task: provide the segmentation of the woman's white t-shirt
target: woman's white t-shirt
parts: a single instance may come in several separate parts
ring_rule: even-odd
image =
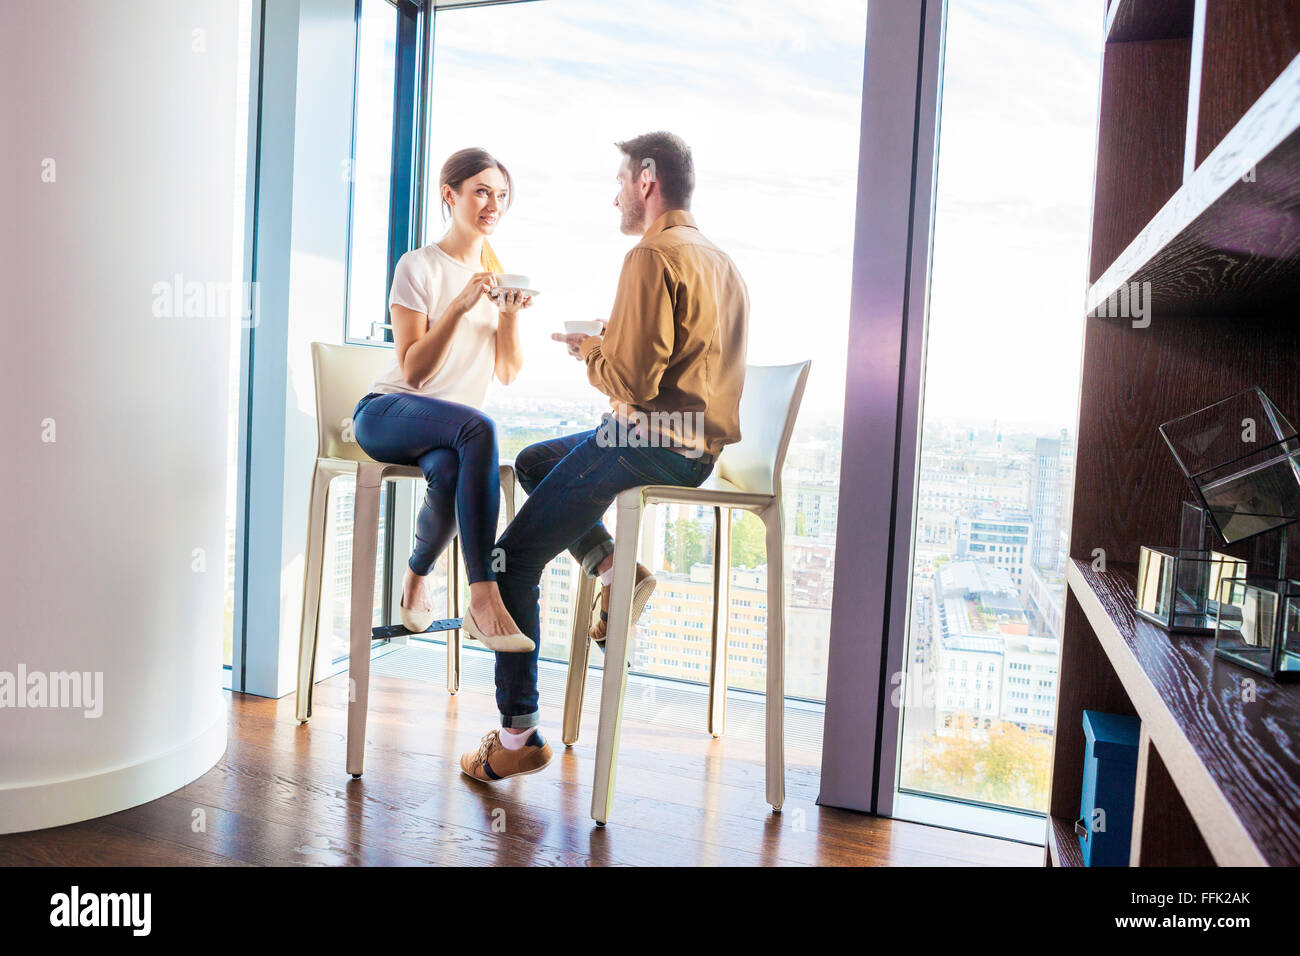
[[[481,408],[495,365],[498,309],[485,295],[463,317],[452,338],[444,363],[419,389],[406,385],[398,363],[370,387],[371,392],[417,394]],[[486,271],[481,266],[473,268],[454,259],[434,243],[405,253],[396,265],[388,306],[396,304],[427,315],[430,326],[439,321],[453,298],[463,290],[475,272]]]

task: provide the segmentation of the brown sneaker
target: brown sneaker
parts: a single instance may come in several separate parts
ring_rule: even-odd
[[[649,569],[638,563],[636,567],[631,612],[631,626],[635,626],[656,586],[657,581]],[[603,651],[607,632],[609,599],[611,588],[602,585],[598,598],[593,603],[593,622],[589,629],[589,637],[599,645]]]
[[[477,751],[464,753],[459,762],[463,773],[477,780],[489,782],[513,776],[539,772],[549,764],[553,755],[552,748],[535,729],[523,747],[517,750],[509,750],[501,743],[499,730],[494,729],[483,737]]]

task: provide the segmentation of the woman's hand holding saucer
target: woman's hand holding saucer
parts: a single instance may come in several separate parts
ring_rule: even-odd
[[[502,289],[495,297],[500,312],[507,314],[516,314],[520,310],[531,306],[533,299],[532,295],[520,289]]]

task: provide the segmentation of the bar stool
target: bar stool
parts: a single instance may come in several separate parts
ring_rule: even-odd
[[[352,411],[369,386],[391,368],[393,357],[390,349],[313,342],[312,347],[318,442],[310,499],[298,671],[296,715],[300,723],[310,719],[314,682],[329,485],[339,475],[354,474],[356,479],[353,511],[349,673],[350,683],[347,729],[347,772],[357,778],[363,770],[372,630],[371,623],[375,561],[377,556],[379,503],[382,482],[406,479],[424,481],[420,467],[374,461],[361,448],[352,434]],[[434,622],[430,629],[447,631],[448,692],[455,694],[459,690],[461,650],[458,540],[454,539],[448,551],[448,592],[453,618]],[[516,496],[513,464],[500,464],[500,481],[505,495],[507,520],[513,520]],[[386,634],[409,633],[399,625],[376,629]]]
[[[593,789],[592,818],[603,826],[611,813],[626,676],[634,635],[629,625],[636,559],[644,506],[655,502],[713,506],[715,518],[714,576],[708,729],[717,737],[725,721],[727,636],[730,572],[730,510],[741,509],[755,513],[765,525],[767,562],[766,665],[766,799],[778,813],[784,802],[784,617],[783,528],[781,473],[809,372],[810,361],[784,366],[748,366],[740,404],[741,441],[725,447],[708,479],[698,488],[664,485],[637,486],[618,494],[613,583],[610,599]],[[583,574],[577,598],[565,697],[562,738],[567,745],[577,740],[590,646],[587,629],[596,581]]]

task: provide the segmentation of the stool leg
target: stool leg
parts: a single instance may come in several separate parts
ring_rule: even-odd
[[[517,500],[517,481],[514,469],[509,465],[501,465],[499,471],[501,491],[504,497],[506,524],[512,522],[516,514]]]
[[[457,628],[446,632],[447,664],[447,691],[454,696],[459,691],[461,671],[462,632]],[[459,537],[454,536],[447,551],[448,583],[448,607],[449,617],[461,618],[459,582]]]
[[[622,492],[618,498],[618,514],[613,567],[613,582],[610,597],[593,790],[592,817],[600,825],[607,823],[612,807],[618,744],[621,726],[621,715],[634,636],[631,624],[631,607],[639,533],[643,506],[642,489],[638,487]]]
[[[591,621],[591,610],[595,594],[596,579],[580,569],[580,578],[572,614],[572,628],[570,654],[567,675],[562,727],[562,741],[567,746],[572,746],[579,738],[580,726],[591,643],[589,632]]]
[[[784,748],[783,727],[784,705],[784,637],[783,518],[779,495],[762,514],[766,530],[767,586],[767,639],[766,662],[767,678],[766,701],[766,786],[767,800],[775,811],[780,811],[784,801]]]
[[[358,470],[354,501],[351,590],[349,678],[349,697],[347,727],[347,772],[357,778],[363,771],[370,663],[375,568],[378,532],[381,471],[363,464]]]
[[[296,718],[302,723],[310,718],[314,683],[320,607],[329,487],[335,472],[322,466],[318,460],[314,468],[310,497],[305,563],[296,702]]]
[[[730,602],[730,535],[731,509],[714,507],[715,517],[712,622],[708,709],[708,731],[715,739],[724,733],[726,712],[728,637]]]

